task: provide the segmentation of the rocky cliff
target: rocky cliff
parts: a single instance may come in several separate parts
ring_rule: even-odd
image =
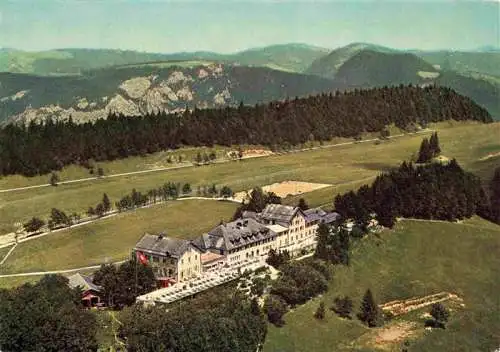
[[[174,66],[165,68],[152,65],[130,68],[119,68],[93,71],[83,76],[57,77],[39,77],[23,75],[5,74],[0,75],[0,122],[6,123],[11,122],[28,123],[32,121],[43,121],[49,118],[57,120],[72,118],[77,124],[106,117],[110,114],[121,114],[129,116],[166,112],[178,112],[184,109],[218,107],[241,103],[252,104],[333,90],[333,82],[321,78],[278,71],[265,68],[238,67],[212,63],[207,63],[193,67]]]

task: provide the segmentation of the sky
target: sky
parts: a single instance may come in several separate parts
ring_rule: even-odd
[[[500,46],[500,2],[427,0],[373,1],[361,0],[343,1],[309,0],[297,1],[257,0],[249,1],[227,0],[182,1],[108,0],[0,0],[0,47],[14,48],[33,51],[61,48],[106,48],[168,53],[173,52],[202,50],[229,53],[255,47],[286,43],[304,43],[333,49],[354,42],[367,42],[402,49],[438,50],[443,49],[466,50],[486,46]]]

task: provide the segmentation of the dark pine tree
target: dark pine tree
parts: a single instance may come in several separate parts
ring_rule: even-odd
[[[107,212],[111,210],[111,203],[109,199],[109,198],[106,193],[103,194],[102,203],[104,210],[104,212]]]
[[[298,203],[297,207],[304,211],[309,209],[309,207],[304,198],[300,198]]]
[[[436,157],[440,155],[441,151],[439,140],[437,132],[436,132],[432,134],[429,143],[430,149],[433,157]]]
[[[417,163],[425,163],[429,162],[432,158],[433,156],[433,152],[430,145],[428,138],[424,138],[421,144],[418,156]]]
[[[360,310],[358,314],[358,318],[369,327],[375,327],[383,325],[383,318],[382,313],[380,309],[375,302],[371,290],[367,289],[361,303]]]

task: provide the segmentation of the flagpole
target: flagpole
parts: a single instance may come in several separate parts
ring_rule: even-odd
[[[137,298],[137,284],[138,278],[137,267],[138,261],[137,257],[137,253],[136,251],[135,266],[135,286],[134,284],[135,290],[135,295]]]

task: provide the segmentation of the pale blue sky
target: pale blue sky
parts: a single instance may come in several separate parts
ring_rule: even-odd
[[[10,47],[28,50],[75,47],[127,49],[156,52],[169,52],[206,50],[222,52],[232,52],[249,48],[281,43],[297,42],[333,48],[355,42],[369,42],[397,48],[442,49],[469,49],[487,45],[500,45],[499,32],[500,2],[430,1],[271,1],[259,0],[243,2],[234,0],[172,1],[65,0],[0,0],[0,47]]]

